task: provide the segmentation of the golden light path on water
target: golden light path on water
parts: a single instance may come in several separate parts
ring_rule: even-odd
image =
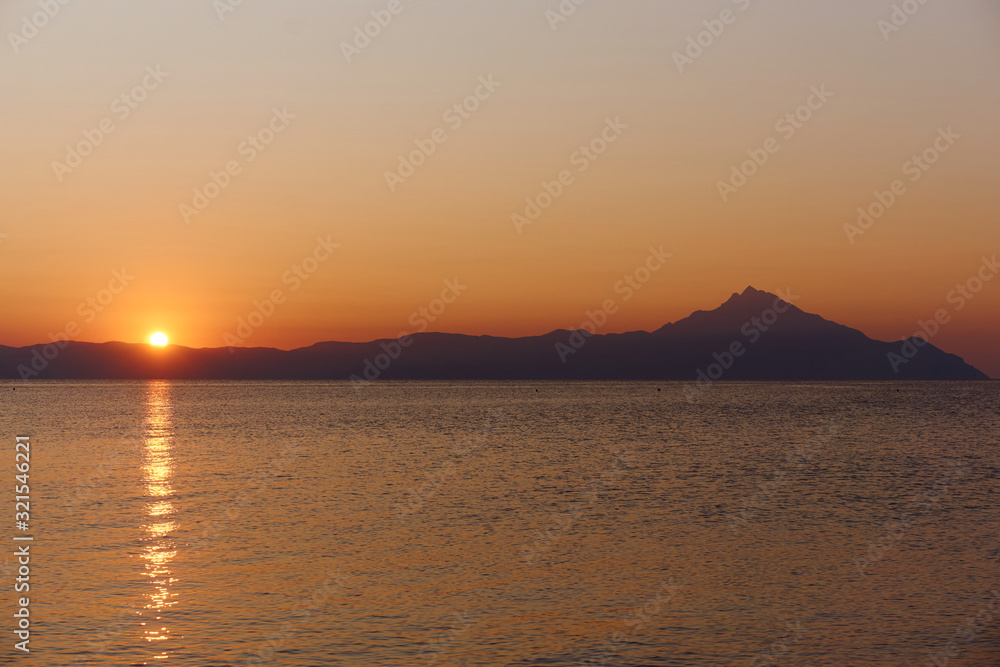
[[[151,382],[147,387],[146,399],[145,442],[143,469],[147,501],[145,507],[146,520],[144,527],[142,556],[145,567],[145,575],[150,579],[151,589],[146,595],[143,617],[143,637],[152,649],[152,658],[159,661],[170,657],[165,643],[172,638],[163,617],[164,612],[175,604],[176,593],[171,592],[171,586],[176,580],[171,575],[170,565],[177,553],[174,541],[169,537],[178,525],[172,520],[175,510],[171,502],[174,491],[172,487],[173,463],[172,455],[173,413],[169,382]]]

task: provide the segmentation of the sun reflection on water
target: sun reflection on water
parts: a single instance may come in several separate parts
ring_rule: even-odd
[[[177,593],[172,592],[171,585],[178,580],[173,578],[170,565],[177,553],[171,534],[179,527],[172,518],[176,512],[170,498],[175,494],[172,486],[173,466],[172,452],[173,410],[170,395],[171,388],[168,382],[152,382],[147,386],[146,401],[146,424],[143,469],[147,502],[145,508],[146,522],[143,527],[141,556],[144,560],[145,576],[149,578],[152,590],[147,593],[143,616],[144,639],[154,648],[153,660],[162,660],[170,657],[167,647],[154,644],[171,640],[171,634],[163,616],[168,609],[176,604]]]

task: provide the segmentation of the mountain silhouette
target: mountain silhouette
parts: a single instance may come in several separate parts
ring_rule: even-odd
[[[504,380],[680,380],[707,382],[718,380],[982,380],[988,377],[953,354],[948,354],[920,338],[889,343],[873,340],[856,330],[803,311],[777,295],[749,287],[712,311],[701,311],[651,332],[640,331],[620,334],[559,330],[541,336],[512,338],[422,332],[400,340],[380,340],[367,343],[324,342],[289,351],[266,348],[229,348],[195,349],[178,346],[158,348],[140,344],[63,342],[18,348],[0,346],[0,379],[351,379],[359,383],[381,380],[479,379]]]

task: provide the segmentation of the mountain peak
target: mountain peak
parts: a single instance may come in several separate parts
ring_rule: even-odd
[[[790,302],[775,294],[748,286],[742,293],[734,292],[729,299],[711,311],[697,311],[688,317],[661,328],[657,333],[681,329],[693,335],[707,335],[714,332],[725,331],[739,331],[744,324],[753,322],[753,318],[772,317],[780,316],[784,326],[788,326],[791,321],[803,322],[802,318],[809,320],[810,325],[823,318],[806,314]]]
[[[749,286],[741,293],[734,292],[731,296],[722,306],[725,307],[742,306],[744,307],[753,306],[766,302],[770,303],[777,299],[781,298],[769,292],[756,289],[752,286]]]

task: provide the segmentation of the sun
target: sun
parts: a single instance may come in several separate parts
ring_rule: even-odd
[[[157,332],[159,333],[155,333],[151,336],[149,341],[151,345],[156,346],[166,346],[168,343],[168,337],[163,333]]]

